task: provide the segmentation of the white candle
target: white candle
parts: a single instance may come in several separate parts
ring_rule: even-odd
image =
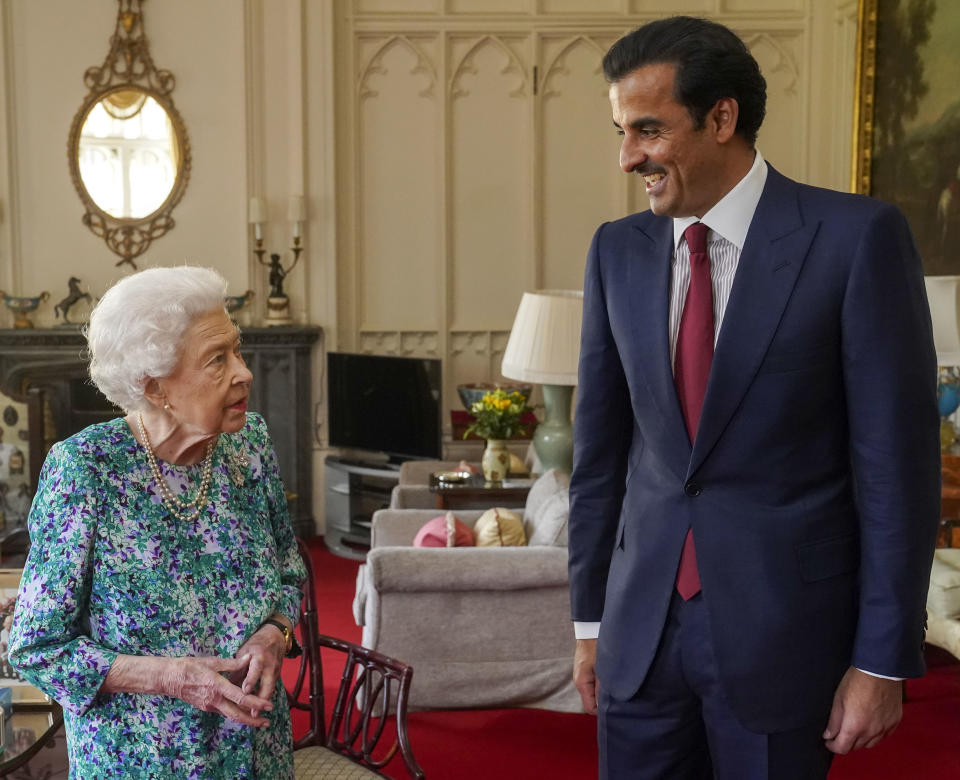
[[[255,237],[258,241],[262,239],[262,228],[261,223],[257,222],[254,226],[255,233]]]

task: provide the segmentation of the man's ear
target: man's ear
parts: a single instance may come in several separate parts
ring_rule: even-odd
[[[157,379],[151,377],[147,379],[144,385],[144,397],[153,405],[158,408],[162,408],[167,403],[166,399],[166,395]]]
[[[735,135],[739,112],[738,102],[732,98],[720,98],[708,114],[707,119],[708,126],[713,132],[717,141],[721,143],[726,143]]]

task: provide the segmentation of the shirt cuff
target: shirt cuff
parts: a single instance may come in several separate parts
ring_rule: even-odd
[[[573,621],[575,634],[575,639],[597,639],[598,637],[601,623],[599,621],[595,622]]]
[[[870,676],[895,681],[901,681],[905,679],[901,677],[894,677],[871,672],[867,670],[855,667],[860,671]]]

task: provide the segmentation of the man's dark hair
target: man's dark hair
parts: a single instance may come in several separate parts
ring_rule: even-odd
[[[742,40],[725,26],[703,19],[684,16],[676,16],[648,23],[615,42],[603,58],[603,70],[608,83],[618,82],[638,68],[656,64],[673,64],[676,68],[674,94],[678,102],[688,110],[698,131],[704,126],[707,113],[723,97],[737,100],[739,110],[736,132],[753,145],[765,114],[766,83],[755,60]]]

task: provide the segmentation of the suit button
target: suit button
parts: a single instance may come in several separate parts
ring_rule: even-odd
[[[697,483],[692,481],[685,484],[684,489],[685,494],[690,497],[694,497],[699,496],[702,492],[702,487]]]

